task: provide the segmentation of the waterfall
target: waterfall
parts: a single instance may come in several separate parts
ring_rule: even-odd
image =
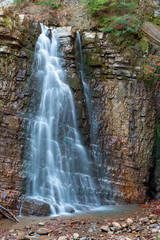
[[[94,109],[94,105],[92,109],[91,99],[90,88],[89,84],[86,83],[84,75],[83,55],[82,51],[82,47],[80,35],[78,31],[77,31],[76,35],[75,46],[76,53],[75,54],[77,69],[83,86],[83,90],[86,103],[87,111],[88,109],[88,114],[90,130],[90,155],[92,160],[92,164],[94,169],[94,176],[96,176],[96,183],[98,187],[98,189],[97,193],[100,199],[102,204],[107,205],[111,204],[115,204],[114,198],[113,195],[114,193],[112,188],[111,190],[110,182],[108,178],[109,172],[105,167],[107,168],[107,159],[103,155],[102,145],[100,141],[98,130],[98,127],[99,123],[97,120],[97,116],[99,113],[99,109]],[[105,163],[104,161],[105,158]]]
[[[76,36],[75,45],[76,53],[75,57],[76,55],[77,68],[79,75],[80,78],[82,82],[84,93],[86,101],[87,111],[88,109],[89,122],[91,119],[91,103],[90,90],[89,85],[85,82],[84,73],[83,59],[82,50],[80,35],[78,31],[76,32]]]
[[[58,54],[58,40],[56,37],[56,30],[52,30],[52,31],[45,26],[41,25],[42,32],[37,41],[35,49],[35,57],[36,69],[34,76],[36,80],[42,79],[43,81],[42,92],[38,112],[33,122],[31,132],[31,157],[28,172],[28,191],[26,195],[46,201],[50,204],[53,214],[65,213],[68,206],[72,207],[75,211],[83,209],[84,206],[90,209],[100,205],[98,197],[96,194],[96,187],[93,181],[90,169],[90,165],[85,148],[82,144],[77,128],[74,103],[71,91],[68,85],[66,84],[64,71],[61,66],[61,60]]]

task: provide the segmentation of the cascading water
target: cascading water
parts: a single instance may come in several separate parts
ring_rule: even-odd
[[[99,109],[96,109],[92,108],[91,99],[90,88],[89,84],[86,83],[84,75],[83,55],[82,51],[82,47],[80,35],[78,31],[77,31],[76,35],[75,46],[76,52],[75,56],[77,65],[77,69],[81,80],[82,82],[85,99],[88,112],[89,121],[90,129],[90,149],[92,162],[94,170],[94,176],[96,176],[96,182],[99,190],[97,193],[101,199],[101,203],[105,205],[113,204],[114,206],[115,202],[113,196],[114,193],[110,186],[110,182],[108,178],[107,169],[106,171],[105,166],[107,166],[106,162],[103,162],[104,157],[102,153],[103,152],[101,146],[100,141],[98,137],[98,126],[99,122],[97,122],[97,117]],[[106,156],[105,161],[106,161],[107,157]]]
[[[83,85],[84,93],[86,101],[87,108],[89,117],[89,122],[91,119],[91,103],[90,90],[89,86],[85,81],[83,67],[84,69],[83,64],[83,60],[82,49],[80,35],[78,31],[76,32],[75,49],[77,50],[76,52],[77,66],[79,75]]]
[[[45,26],[41,25],[42,31],[36,43],[35,55],[36,69],[35,77],[38,81],[39,78],[43,79],[42,93],[38,113],[33,124],[31,134],[31,161],[30,163],[31,169],[28,169],[28,194],[32,197],[47,201],[51,205],[53,214],[62,213],[66,212],[67,206],[71,206],[76,210],[81,210],[83,206],[87,206],[90,208],[96,207],[100,205],[98,197],[96,195],[96,188],[91,176],[90,166],[85,148],[82,146],[76,123],[75,110],[72,94],[68,85],[66,84],[64,72],[61,66],[61,60],[58,56],[58,43],[56,37],[56,30],[52,30],[52,32]]]

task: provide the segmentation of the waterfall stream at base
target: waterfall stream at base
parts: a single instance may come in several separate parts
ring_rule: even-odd
[[[100,199],[102,205],[114,205],[116,204],[114,200],[114,191],[111,187],[110,181],[108,177],[109,173],[106,168],[107,164],[107,162],[103,162],[104,157],[103,154],[102,145],[100,142],[98,128],[99,122],[97,118],[98,113],[99,109],[95,109],[95,107],[93,103],[92,105],[92,101],[94,102],[92,95],[91,97],[91,92],[93,92],[93,88],[92,91],[89,84],[89,80],[87,83],[87,78],[85,77],[85,73],[83,61],[83,51],[81,41],[80,33],[78,31],[76,32],[75,47],[76,50],[75,55],[76,63],[77,67],[77,71],[81,80],[83,86],[84,100],[85,98],[86,107],[88,112],[89,130],[90,145],[89,147],[91,159],[93,164],[92,169],[94,168],[94,174],[92,175],[96,176],[96,183],[98,187],[98,193],[96,190],[96,192]],[[107,157],[106,156],[105,161],[107,161]]]
[[[74,208],[74,210],[82,210],[84,207],[89,209],[100,206],[100,201],[96,193],[97,190],[92,178],[92,174],[90,170],[90,165],[85,148],[82,144],[80,138],[77,128],[75,113],[75,108],[71,91],[68,85],[66,84],[64,71],[61,66],[61,60],[58,56],[58,42],[56,36],[56,30],[51,30],[41,24],[42,32],[37,41],[35,51],[36,72],[34,74],[37,81],[40,77],[43,80],[42,93],[38,112],[32,124],[31,137],[31,158],[30,163],[31,169],[28,169],[28,190],[27,195],[36,199],[40,199],[49,203],[52,210],[52,214],[58,214],[65,213],[68,206]]]

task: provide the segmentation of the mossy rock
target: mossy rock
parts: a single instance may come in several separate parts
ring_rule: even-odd
[[[101,67],[103,64],[103,60],[100,55],[101,54],[95,53],[94,53],[92,49],[89,49],[88,52],[87,50],[83,56],[84,64],[88,65],[89,66]]]

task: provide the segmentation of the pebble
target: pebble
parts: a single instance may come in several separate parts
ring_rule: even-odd
[[[50,231],[46,228],[41,228],[37,230],[37,234],[42,235],[48,235],[48,234]]]
[[[30,240],[30,238],[24,235],[25,236],[19,236],[18,235],[17,240]]]
[[[115,229],[116,230],[120,230],[122,228],[120,224],[117,222],[113,222],[112,224]]]
[[[125,228],[129,225],[125,222],[122,222],[121,225],[124,229]]]
[[[114,233],[111,231],[109,231],[108,234],[111,235]]]
[[[92,227],[91,229],[90,227],[88,230],[88,233],[92,233],[93,231]]]
[[[149,215],[149,219],[158,219],[158,216],[154,214],[150,214],[152,215]]]
[[[145,223],[147,223],[149,220],[147,217],[145,218],[140,218],[139,221]]]
[[[28,235],[30,236],[34,236],[35,235],[35,231],[31,231],[31,233],[30,231]]]
[[[110,230],[109,226],[107,224],[106,226],[102,226],[101,229],[103,232],[109,232]]]
[[[133,224],[133,219],[131,218],[127,218],[127,221],[126,221],[129,226]]]
[[[156,228],[154,228],[150,231],[153,233],[158,233],[158,229]]]
[[[67,240],[67,237],[66,236],[62,236],[57,239],[59,240]]]
[[[74,233],[73,236],[73,237],[75,240],[79,238],[79,234],[78,233]]]
[[[157,223],[157,220],[155,219],[151,219],[150,222],[152,224]]]
[[[153,240],[160,240],[160,218],[156,215],[152,214],[148,217],[143,218],[133,217],[135,218],[130,217],[126,219],[118,219],[114,221],[112,219],[103,221],[99,221],[91,223],[91,222],[86,220],[85,227],[83,221],[74,222],[69,220],[69,223],[64,221],[64,225],[59,219],[60,225],[53,225],[53,229],[46,221],[42,222],[29,226],[25,226],[25,230],[21,231],[21,230],[10,229],[6,235],[7,236],[0,236],[0,240],[30,240],[33,238],[37,239],[50,240],[93,240],[101,240],[99,239],[108,240],[148,240],[147,235]],[[50,227],[53,231],[51,235],[51,230],[44,227],[45,224]],[[80,234],[72,231],[76,231],[76,229],[82,230]],[[38,225],[40,227],[36,232],[35,229]],[[100,229],[102,234],[98,234]],[[100,226],[101,223],[106,225]],[[27,230],[32,229],[29,231]],[[67,227],[67,229],[64,228]],[[59,236],[56,235],[59,234]]]
[[[42,226],[46,225],[45,224],[45,222],[41,222],[37,225]]]
[[[27,230],[32,228],[29,226],[25,226],[26,231]]]

